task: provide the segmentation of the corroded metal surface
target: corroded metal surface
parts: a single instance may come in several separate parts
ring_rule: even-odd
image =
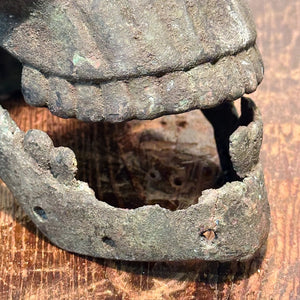
[[[113,207],[102,201],[97,201],[93,190],[85,183],[75,179],[77,164],[75,155],[71,149],[64,147],[55,147],[46,133],[33,130],[24,133],[13,122],[5,110],[0,109],[0,175],[40,230],[53,242],[62,248],[74,252],[99,257],[129,260],[154,261],[199,259],[224,261],[250,258],[266,239],[269,226],[269,210],[259,158],[262,136],[262,121],[255,105],[250,99],[242,98],[241,117],[236,113],[232,101],[254,91],[263,78],[263,64],[255,43],[256,37],[254,25],[244,2],[228,0],[216,1],[99,1],[76,0],[71,2],[54,0],[42,1],[19,0],[0,2],[0,45],[23,62],[22,89],[26,101],[33,106],[47,106],[53,114],[66,118],[75,117],[81,120],[119,122],[135,119],[152,119],[162,115],[183,112],[198,108],[212,124],[222,172],[217,167],[213,174],[217,175],[218,189],[209,189],[210,185],[198,186],[199,180],[191,183],[190,190],[195,185],[189,202],[186,193],[174,211],[159,206],[161,198],[153,194],[155,184],[149,186],[147,176],[141,186],[148,188],[147,200],[149,205],[133,209]],[[188,164],[170,181],[171,185],[180,186]],[[159,187],[165,201],[166,195],[171,194],[168,186],[160,182]],[[176,166],[165,166],[165,173],[176,173]],[[148,176],[159,179],[156,173],[151,171]],[[158,160],[163,163],[164,152],[161,148],[161,155]]]
[[[225,261],[235,259],[244,259],[253,255],[263,243],[268,233],[269,211],[261,167],[255,158],[249,162],[248,175],[243,180],[229,183],[218,189],[204,191],[197,204],[183,210],[171,211],[157,206],[146,206],[132,210],[115,208],[96,199],[92,190],[84,183],[74,179],[74,167],[76,163],[72,151],[66,148],[54,148],[49,137],[45,133],[38,131],[21,132],[9,117],[6,111],[1,108],[0,147],[1,168],[1,177],[8,185],[27,213],[45,235],[54,243],[67,250],[87,255],[128,260],[148,261],[200,259]],[[254,118],[245,129],[250,136],[257,133],[252,127],[261,126],[261,121],[254,105],[250,100],[242,100],[252,104]],[[239,128],[234,132],[233,139],[239,139]],[[242,155],[243,150],[235,149],[237,156]]]
[[[253,97],[262,112],[264,124],[264,139],[260,159],[264,166],[264,172],[272,216],[272,224],[268,242],[261,250],[258,256],[244,263],[236,262],[224,263],[199,261],[190,263],[145,263],[95,259],[65,252],[45,240],[25,215],[5,185],[0,185],[0,251],[1,255],[0,270],[0,299],[20,299],[29,298],[41,300],[50,298],[83,299],[107,298],[134,299],[243,299],[247,298],[262,299],[280,298],[285,299],[299,299],[300,268],[299,247],[300,222],[294,221],[299,219],[300,199],[300,167],[299,163],[300,121],[299,117],[300,105],[299,100],[296,96],[299,92],[300,70],[299,59],[300,39],[297,40],[300,15],[300,2],[296,0],[286,1],[254,0],[249,2],[256,16],[259,38],[259,46],[263,55],[266,73],[263,83]],[[113,148],[110,143],[114,126],[107,126],[97,123],[90,124],[74,120],[64,120],[51,115],[46,109],[29,107],[17,98],[12,101],[4,103],[10,114],[23,131],[34,128],[46,131],[57,145],[69,146],[73,149],[78,160],[79,177],[96,185],[104,167],[95,164],[102,155],[98,151],[98,144]],[[178,116],[163,116],[167,123],[166,130],[177,125],[170,121]],[[140,121],[141,126],[146,126],[154,121]],[[191,125],[188,116],[186,129]],[[200,127],[206,123],[198,119]],[[184,137],[188,140],[189,135],[185,133]],[[115,150],[109,152],[115,155]],[[107,164],[108,160],[102,159]]]

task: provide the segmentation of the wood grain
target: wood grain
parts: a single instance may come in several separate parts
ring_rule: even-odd
[[[229,263],[225,264],[196,262],[184,263],[131,263],[92,259],[68,253],[55,247],[40,234],[18,205],[4,184],[0,184],[0,299],[165,299],[300,299],[300,221],[300,165],[299,161],[300,139],[300,106],[299,102],[300,62],[300,36],[299,32],[300,4],[299,0],[252,0],[250,4],[256,20],[260,47],[265,63],[265,79],[253,97],[262,111],[264,123],[264,142],[261,156],[264,165],[265,175],[271,209],[272,223],[268,243],[253,260],[243,263]],[[77,137],[74,142],[74,147],[85,147],[83,151],[88,152],[95,136],[95,127],[61,120],[50,115],[43,109],[32,109],[11,103],[10,110],[21,129],[40,128],[54,137],[59,132],[59,142],[71,140],[75,131]],[[80,139],[86,141],[79,146]],[[84,169],[92,168],[88,164]],[[87,171],[83,176],[90,176]]]

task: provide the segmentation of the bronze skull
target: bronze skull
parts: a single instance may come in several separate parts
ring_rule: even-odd
[[[11,119],[6,111],[0,107],[0,176],[38,228],[56,245],[69,251],[97,257],[142,261],[162,261],[198,259],[224,261],[249,258],[258,250],[267,238],[269,226],[269,209],[259,155],[262,139],[262,123],[260,113],[252,100],[242,96],[255,91],[263,76],[263,65],[256,43],[255,27],[246,4],[240,0],[158,0],[92,0],[43,0],[37,1],[27,0],[5,1],[0,2],[0,45],[23,63],[22,80],[22,92],[27,103],[34,106],[47,106],[52,113],[62,118],[74,118],[91,122],[123,122],[135,119],[144,120],[200,109],[213,126],[222,172],[223,185],[216,189],[205,189],[194,205],[173,212],[158,205],[149,205],[133,209],[116,208],[97,200],[92,189],[85,183],[75,179],[76,157],[70,148],[55,147],[47,133],[36,130],[22,132]],[[241,98],[241,116],[237,114],[232,101]]]

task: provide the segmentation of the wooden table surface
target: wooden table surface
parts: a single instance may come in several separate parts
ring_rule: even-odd
[[[130,263],[97,259],[75,255],[59,249],[53,245],[40,234],[18,205],[4,184],[0,185],[0,299],[154,299],[300,299],[300,227],[299,223],[300,199],[299,185],[300,181],[300,124],[299,119],[300,107],[299,90],[300,72],[300,0],[251,0],[250,4],[256,21],[258,34],[258,43],[265,62],[265,79],[253,97],[262,112],[264,123],[264,141],[261,155],[271,210],[272,223],[268,242],[255,259],[245,263],[203,263]],[[59,129],[65,138],[71,134],[72,122],[65,126],[65,121],[51,116],[43,109],[31,109],[23,105],[7,104],[15,120],[22,129],[41,128],[50,134]],[[87,129],[78,132],[80,139],[89,139],[93,136]]]

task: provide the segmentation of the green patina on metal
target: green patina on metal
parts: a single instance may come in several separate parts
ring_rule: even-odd
[[[85,62],[86,62],[86,58],[81,56],[80,54],[76,53],[75,53],[73,57],[73,61],[72,59],[74,65],[77,66]]]

